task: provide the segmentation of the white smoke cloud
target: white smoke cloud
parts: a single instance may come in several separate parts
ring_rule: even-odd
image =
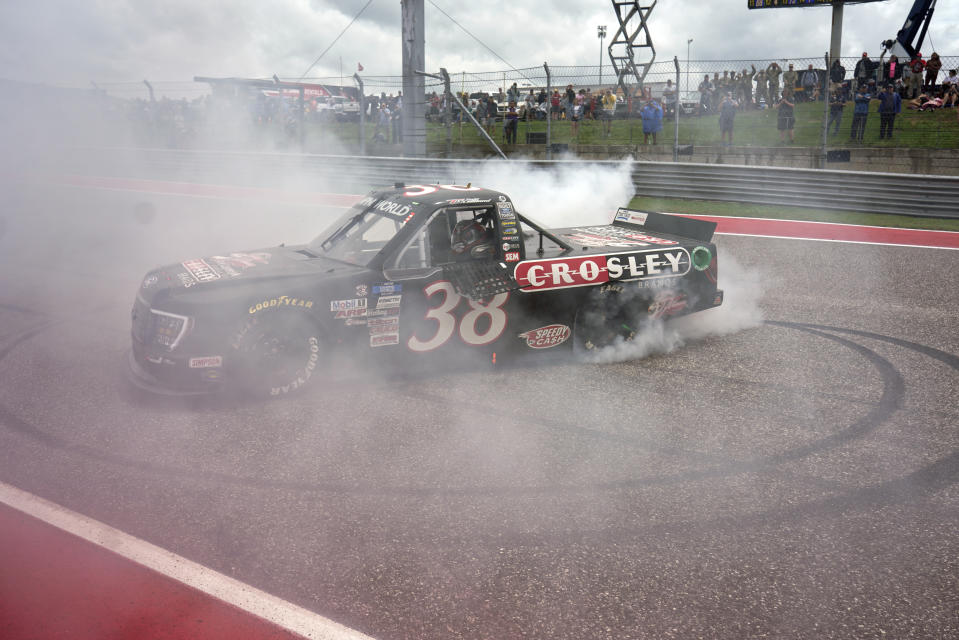
[[[724,301],[722,306],[665,322],[657,320],[646,323],[641,331],[629,341],[619,340],[588,355],[588,361],[599,363],[608,363],[640,359],[650,355],[670,353],[691,342],[714,336],[728,335],[761,325],[764,318],[760,303],[762,292],[762,277],[758,271],[746,269],[731,254],[725,254],[719,250],[719,286],[724,292]]]
[[[535,221],[550,227],[610,223],[617,208],[627,205],[635,192],[632,180],[632,161],[586,164],[579,162],[567,164],[560,163],[550,168],[543,168],[523,159],[503,162],[497,160],[485,163],[475,184],[509,194],[518,211]]]

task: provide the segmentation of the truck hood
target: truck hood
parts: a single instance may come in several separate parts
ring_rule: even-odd
[[[188,291],[226,289],[262,281],[299,276],[315,275],[331,268],[353,270],[352,266],[333,262],[318,257],[308,251],[304,245],[286,247],[276,247],[195,258],[157,268],[148,273],[140,285],[140,296],[146,301],[154,301],[160,298],[173,298]]]

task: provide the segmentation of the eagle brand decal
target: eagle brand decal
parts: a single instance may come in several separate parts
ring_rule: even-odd
[[[684,276],[690,269],[689,253],[683,248],[674,248],[610,254],[603,256],[572,257],[524,261],[517,264],[514,276],[524,292],[595,285],[613,281],[628,281]]]

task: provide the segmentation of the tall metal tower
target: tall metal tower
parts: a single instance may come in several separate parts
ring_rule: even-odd
[[[631,96],[626,84],[634,81],[640,88],[655,59],[655,52],[647,25],[648,17],[658,0],[627,0],[611,0],[619,25],[608,48],[608,53],[616,76],[616,80],[623,92],[624,97]]]
[[[403,155],[409,157],[426,157],[425,92],[425,79],[416,71],[423,71],[425,66],[425,39],[424,0],[401,0],[403,85],[403,100],[402,105]]]

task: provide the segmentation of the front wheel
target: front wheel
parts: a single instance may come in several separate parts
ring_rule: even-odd
[[[245,320],[236,333],[231,342],[234,352],[233,377],[241,390],[259,396],[277,396],[289,394],[307,386],[319,365],[323,344],[319,326],[301,312],[290,310],[264,310]]]

